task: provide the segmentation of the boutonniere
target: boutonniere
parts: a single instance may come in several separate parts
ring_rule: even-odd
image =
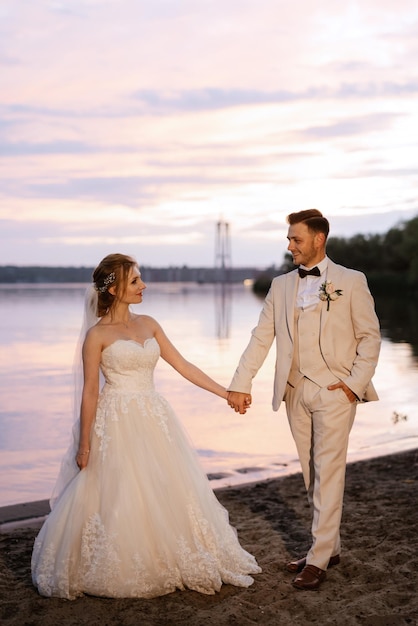
[[[342,295],[342,289],[335,289],[331,281],[326,281],[320,286],[319,293],[319,298],[323,301],[327,301],[327,311],[329,311],[330,302],[335,300]]]

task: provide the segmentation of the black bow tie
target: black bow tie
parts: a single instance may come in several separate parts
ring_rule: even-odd
[[[321,274],[320,269],[316,266],[310,270],[306,270],[300,267],[298,269],[299,276],[302,278],[309,275],[314,276],[320,276]]]

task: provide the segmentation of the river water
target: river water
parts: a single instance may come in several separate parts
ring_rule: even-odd
[[[0,285],[0,506],[49,498],[62,456],[68,444],[72,421],[72,360],[81,322],[85,285]],[[272,385],[275,354],[273,348],[253,385],[253,407],[243,416],[235,414],[224,401],[188,383],[162,360],[158,363],[155,377],[157,389],[170,401],[186,430],[214,487],[237,484],[300,471],[296,453],[283,405],[276,414],[271,408]],[[224,286],[181,283],[153,283],[145,291],[143,303],[133,310],[154,316],[183,355],[221,383],[228,385],[241,354],[257,321],[263,302],[245,285]],[[348,457],[350,461],[418,447],[418,361],[414,345],[416,328],[407,328],[409,318],[399,321],[399,314],[387,303],[380,302],[383,337],[381,355],[374,381],[381,400],[359,406],[351,436]]]

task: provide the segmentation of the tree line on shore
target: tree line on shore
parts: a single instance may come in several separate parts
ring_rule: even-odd
[[[207,283],[242,283],[246,278],[254,279],[261,272],[257,268],[249,267],[230,267],[226,268],[214,267],[193,267],[183,266],[155,267],[141,266],[141,273],[145,282],[184,282]],[[94,267],[28,266],[8,266],[0,267],[0,283],[11,284],[25,283],[32,284],[55,283],[91,283]]]
[[[348,238],[340,237],[329,237],[327,245],[327,254],[335,262],[366,273],[372,293],[376,295],[387,295],[401,291],[418,298],[418,216],[392,228],[384,234],[358,234]],[[35,282],[90,282],[93,268],[83,267],[30,267],[2,266],[0,274],[2,283]],[[220,282],[219,268],[189,268],[184,266],[177,268],[142,268],[147,275],[146,280],[157,281],[177,281]],[[245,278],[254,278],[254,291],[261,295],[267,293],[274,276],[291,271],[294,267],[291,255],[287,252],[280,268],[274,266],[262,272],[254,268],[229,268],[226,280],[221,282],[240,282]]]

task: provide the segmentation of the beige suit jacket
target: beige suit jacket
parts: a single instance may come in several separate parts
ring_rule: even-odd
[[[344,382],[357,396],[361,401],[379,400],[371,381],[377,364],[380,348],[380,331],[373,300],[363,273],[336,264],[328,259],[327,281],[332,281],[335,289],[342,289],[342,295],[331,303],[327,311],[327,301],[321,302],[320,347],[325,362],[336,378]],[[228,390],[251,393],[252,380],[263,363],[274,340],[276,344],[276,363],[274,381],[273,410],[277,411],[284,396],[293,356],[294,313],[299,277],[296,269],[273,280],[257,325],[252,331],[250,341],[242,356]]]

